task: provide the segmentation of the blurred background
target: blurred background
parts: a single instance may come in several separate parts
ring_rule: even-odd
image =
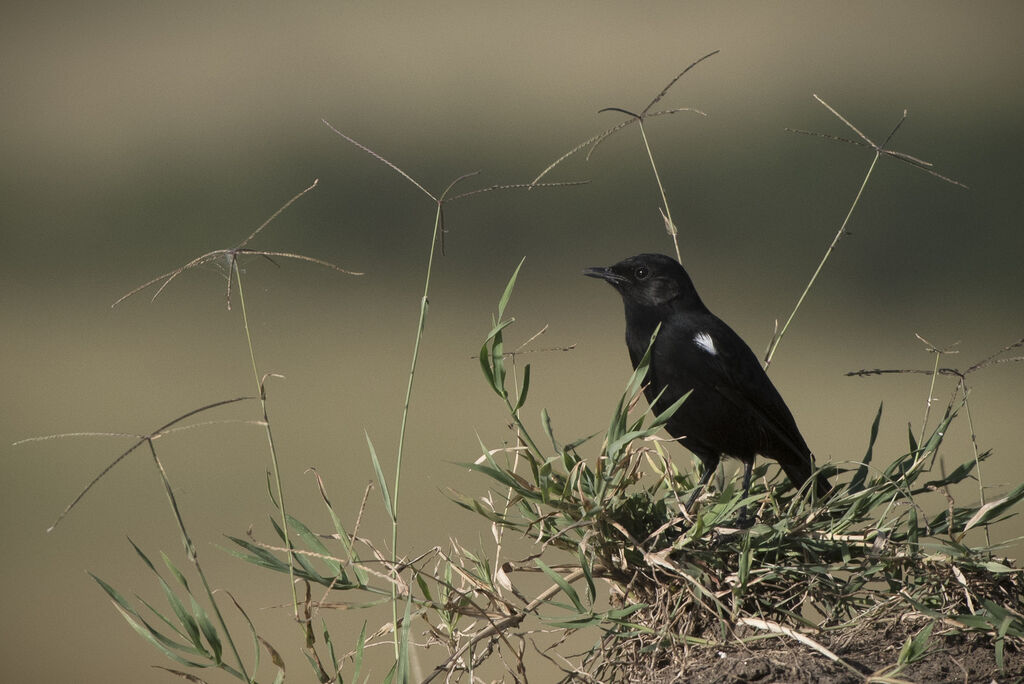
[[[890,145],[971,186],[967,191],[888,158],[880,161],[844,237],[777,353],[770,372],[819,459],[844,464],[862,459],[875,410],[884,402],[878,461],[905,450],[907,429],[920,432],[930,381],[924,374],[849,379],[843,373],[864,368],[931,368],[934,359],[914,334],[954,351],[942,364],[964,368],[1024,336],[1022,196],[1024,9],[1019,3],[514,3],[163,3],[36,3],[8,8],[0,31],[3,200],[0,204],[2,367],[0,497],[7,553],[1,566],[5,681],[168,681],[152,664],[172,666],[134,634],[85,571],[92,571],[124,592],[161,600],[125,538],[186,565],[152,462],[141,452],[123,461],[50,535],[43,532],[86,484],[131,443],[131,439],[77,438],[10,446],[27,437],[79,431],[145,433],[200,405],[256,392],[239,309],[225,307],[225,269],[212,264],[183,274],[153,303],[150,290],[110,309],[124,292],[205,252],[234,246],[314,178],[320,183],[248,246],[310,255],[365,274],[357,278],[296,261],[244,261],[247,307],[260,370],[286,376],[269,384],[269,404],[292,510],[304,521],[329,526],[307,467],[322,473],[338,510],[354,519],[371,473],[364,429],[391,472],[434,215],[434,203],[407,181],[328,130],[321,118],[393,161],[435,194],[463,172],[481,171],[460,189],[529,181],[565,151],[623,118],[601,107],[641,109],[683,68],[712,49],[722,51],[681,79],[657,108],[692,106],[706,112],[651,119],[646,128],[680,235],[683,260],[705,301],[762,355],[777,319],[785,319],[840,224],[872,159],[869,150],[785,132],[790,127],[853,137],[811,94],[817,93],[878,142],[907,110],[909,118]],[[470,548],[488,544],[488,527],[448,502],[443,488],[481,496],[487,483],[459,465],[509,438],[499,401],[486,389],[475,357],[504,284],[520,258],[527,257],[509,311],[518,321],[506,338],[512,347],[548,325],[530,349],[576,348],[534,353],[528,423],[546,407],[563,441],[603,429],[629,373],[620,301],[611,289],[579,273],[641,251],[672,251],[658,213],[659,197],[637,127],[607,140],[588,161],[574,155],[547,180],[591,180],[584,187],[486,193],[448,206],[444,255],[435,260],[429,312],[410,416],[402,494],[404,554],[412,555],[456,537]],[[266,438],[259,428],[229,423],[168,436],[157,444],[208,573],[242,600],[299,682],[308,679],[288,612],[287,582],[232,559],[218,548],[253,525],[267,539]],[[982,472],[991,499],[1020,481],[1024,365],[1007,363],[970,375],[973,426],[980,448],[996,450]],[[971,457],[970,428],[960,419],[947,436],[946,469]],[[362,532],[384,539],[384,512],[371,505]],[[257,405],[249,402],[206,417],[256,419]],[[363,617],[341,612],[328,618],[354,635]],[[934,391],[940,412],[955,386],[944,376]],[[1016,519],[998,529],[1001,540],[1024,534]]]

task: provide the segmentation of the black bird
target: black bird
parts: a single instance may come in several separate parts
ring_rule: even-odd
[[[691,389],[692,393],[665,426],[667,431],[700,459],[705,471],[687,505],[688,512],[718,466],[722,455],[739,459],[744,465],[743,488],[745,497],[748,493],[755,454],[776,460],[796,487],[802,486],[813,474],[813,457],[791,413],[748,345],[726,324],[705,307],[685,269],[675,260],[662,254],[642,254],[625,259],[612,266],[586,269],[583,274],[608,281],[620,294],[625,304],[626,342],[634,370],[644,356],[657,325],[661,326],[652,349],[644,393],[656,412],[661,413]],[[830,489],[823,477],[813,483],[818,495],[823,497]],[[739,526],[750,526],[745,507],[740,512]]]

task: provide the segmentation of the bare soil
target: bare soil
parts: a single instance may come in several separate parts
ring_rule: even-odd
[[[968,637],[957,633],[933,634],[930,640],[930,650],[921,660],[897,670],[896,665],[903,643],[918,630],[890,623],[868,624],[853,632],[839,633],[828,639],[816,639],[856,671],[786,637],[768,638],[741,645],[690,650],[680,664],[656,673],[648,679],[650,684],[759,682],[784,682],[796,684],[861,684],[874,676],[888,682],[964,683],[1013,682],[1024,681],[1024,656],[1008,647],[1004,651],[1004,670],[999,670],[991,641],[983,637]]]

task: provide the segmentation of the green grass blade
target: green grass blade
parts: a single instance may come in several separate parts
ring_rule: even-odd
[[[577,611],[581,614],[589,612],[583,605],[575,589],[558,573],[552,569],[539,559],[535,559],[536,565],[555,582],[566,596],[570,599]]]
[[[306,544],[310,551],[314,552],[318,555],[317,559],[328,567],[328,574],[332,576],[344,575],[341,565],[333,556],[317,535],[308,528],[304,523],[288,514],[287,519],[289,523],[297,532],[299,536]]]
[[[282,561],[271,552],[246,540],[228,535],[226,535],[228,539],[249,552],[248,554],[229,548],[223,549],[228,553],[248,563],[264,568],[282,572],[288,572],[288,564]]]
[[[498,318],[500,320],[509,301],[517,279],[519,272],[525,261],[525,257],[523,257],[515,269],[507,284],[505,289],[499,301],[498,310]]]
[[[578,551],[577,556],[581,569],[583,573],[587,588],[588,603],[592,606],[597,596],[597,592],[593,577],[593,570],[591,562],[587,557],[583,547],[581,546]]]
[[[551,442],[553,447],[556,452],[560,451],[560,449],[553,433],[553,428],[550,416],[546,409],[541,409],[541,421],[543,430]]]
[[[858,468],[848,487],[848,493],[854,494],[864,489],[869,471],[869,466],[873,457],[873,450],[877,439],[884,403],[880,402],[878,409],[870,430],[869,441],[866,452],[861,464]],[[915,451],[913,446],[910,451]]]
[[[1004,497],[988,503],[980,507],[977,512],[965,525],[963,531],[965,532],[976,526],[986,524],[995,520],[1006,511],[1024,498],[1024,483],[1022,483]]]
[[[165,645],[161,634],[150,626],[145,621],[138,618],[137,614],[124,610],[121,606],[115,605],[116,609],[120,612],[122,616],[137,633],[168,658],[182,665],[198,668],[210,668],[210,663],[197,662],[183,657],[173,651]]]
[[[525,366],[521,390],[520,389],[519,397],[513,410],[518,412],[525,403],[530,385],[531,369],[530,363]]]
[[[222,661],[223,646],[216,628],[201,605],[193,598],[191,599],[193,615],[211,650],[214,662],[219,665]]]
[[[198,651],[186,644],[177,642],[167,637],[148,623],[128,602],[116,589],[96,575],[89,573],[90,577],[97,582],[112,601],[115,607],[132,628],[137,633],[169,658],[183,665],[200,668],[208,667],[208,664],[189,660],[173,652],[176,650],[200,656],[206,656],[202,651]]]
[[[366,623],[364,620],[357,642],[355,652],[353,659],[353,666],[354,670],[352,678],[352,682],[357,682],[363,666],[364,652],[366,640]]]
[[[385,509],[391,519],[395,520],[393,504],[388,488],[387,483],[382,471],[381,466],[368,432],[364,431],[371,458],[374,471],[380,490]]]
[[[489,337],[487,342],[486,340],[481,347],[478,357],[482,371],[486,378],[488,383],[493,389],[494,385],[494,373],[490,362],[491,356],[488,347],[488,342],[490,338]]]

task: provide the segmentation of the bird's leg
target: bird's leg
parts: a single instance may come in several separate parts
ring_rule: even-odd
[[[743,499],[748,498],[752,472],[753,462],[753,458],[744,461],[743,490]],[[739,528],[743,529],[752,526],[754,522],[754,518],[748,518],[747,507],[747,503],[741,507],[739,515],[735,524]]]

